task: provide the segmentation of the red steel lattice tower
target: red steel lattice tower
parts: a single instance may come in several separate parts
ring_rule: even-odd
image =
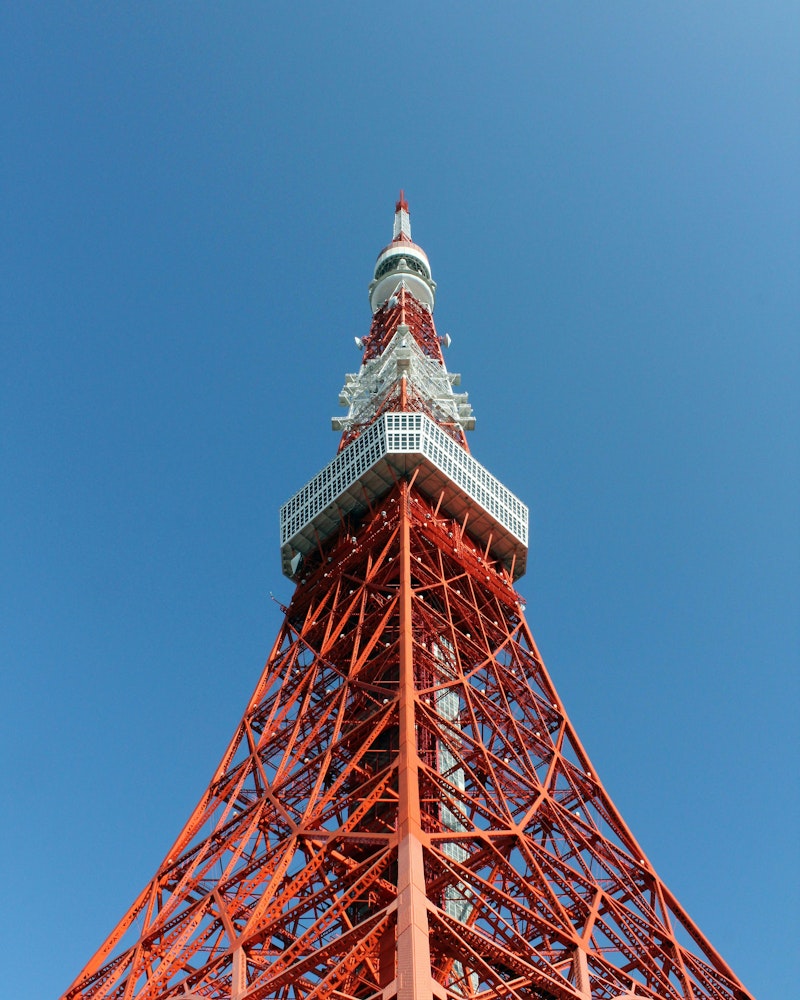
[[[514,585],[526,567],[528,509],[470,455],[464,434],[475,421],[458,376],[447,371],[432,316],[436,288],[425,251],[412,242],[407,204],[400,192],[392,241],[378,256],[370,294],[373,317],[358,373],[347,376],[340,400],[348,415],[332,423],[343,434],[337,456],[281,509],[282,569],[297,585],[268,662],[210,785],[154,876],[63,998],[225,998],[229,1000],[516,1000],[611,1000],[617,998],[745,1000],[750,996],[657,875],[600,783],[538,654]]]

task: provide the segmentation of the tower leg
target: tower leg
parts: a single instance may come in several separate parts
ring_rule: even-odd
[[[403,483],[400,550],[401,554],[399,662],[399,767],[397,956],[396,1000],[432,1000],[433,994],[422,842],[419,791],[419,762],[416,733],[412,619],[412,589],[410,559],[410,530],[408,509],[408,485]]]
[[[231,992],[232,1000],[236,1000],[245,994],[247,984],[246,979],[246,959],[242,947],[238,947],[233,950],[232,961]]]
[[[583,1000],[591,1000],[591,989],[586,952],[581,947],[576,947],[574,951],[573,960],[573,973],[574,983],[579,992]]]
[[[428,938],[428,922],[424,878],[422,845],[418,839],[410,835],[402,840],[399,846],[398,869],[397,983],[397,1000],[433,1000],[430,952]]]

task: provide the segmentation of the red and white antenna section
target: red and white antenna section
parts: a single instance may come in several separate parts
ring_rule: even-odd
[[[441,423],[460,426],[464,431],[474,429],[475,417],[466,392],[454,392],[453,387],[460,385],[461,375],[448,372],[442,363],[424,353],[406,324],[400,324],[386,347],[379,356],[366,360],[358,372],[347,374],[339,398],[340,405],[349,407],[346,417],[332,419],[332,428],[337,431],[349,431],[353,426],[369,423],[380,411],[383,401],[399,389],[401,381],[405,377],[408,389],[426,401],[426,409]]]

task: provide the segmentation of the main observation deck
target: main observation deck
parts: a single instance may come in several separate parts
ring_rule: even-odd
[[[459,521],[469,512],[468,532],[518,579],[525,573],[528,544],[528,507],[523,503],[423,412],[389,412],[382,414],[280,509],[280,533],[283,573],[292,580],[298,575],[302,559],[340,529],[343,517],[358,515],[390,490],[399,479],[415,472],[414,486],[437,503],[441,496],[440,510]]]

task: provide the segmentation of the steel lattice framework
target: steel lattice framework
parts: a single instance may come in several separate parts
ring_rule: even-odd
[[[230,998],[234,1000],[434,1000],[610,1000],[618,998],[745,1000],[750,996],[656,874],[600,783],[538,654],[514,584],[516,560],[492,542],[497,532],[458,504],[458,489],[427,478],[422,461],[401,468],[388,463],[380,486],[362,470],[363,502],[333,496],[321,514],[314,505],[287,533],[287,545],[311,524],[318,542],[284,558],[285,571],[299,581],[268,662],[208,789],[151,881],[64,998]],[[387,382],[371,413],[357,391],[358,418],[343,428],[345,447],[388,410],[420,411],[408,367],[401,365]],[[415,334],[403,285],[377,313],[364,361],[365,378],[392,338]],[[401,196],[393,242],[378,260],[378,268],[411,234]],[[428,356],[439,350],[429,314],[414,297],[414,310],[424,314]],[[325,476],[302,495],[326,488]]]

